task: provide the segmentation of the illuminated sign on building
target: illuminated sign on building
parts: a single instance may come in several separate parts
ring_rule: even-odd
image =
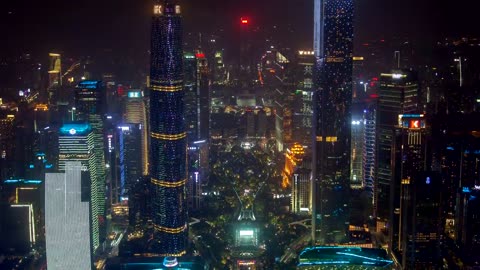
[[[17,179],[6,179],[8,180],[4,180],[4,184],[36,184],[40,184],[43,182],[40,180],[35,180]]]
[[[405,78],[408,76],[405,74],[395,73],[391,74],[385,73],[381,73],[381,76],[386,77],[391,77],[393,79],[398,79]]]
[[[254,232],[253,230],[240,230],[239,235],[242,236],[253,236]]]
[[[60,129],[60,133],[64,135],[83,135],[88,134],[91,130],[91,126],[88,124],[87,123],[83,124],[75,124],[71,123],[73,124],[64,124]]]
[[[96,89],[100,87],[101,81],[97,81],[85,80],[86,81],[81,81],[76,87],[76,88],[85,89]]]
[[[159,15],[163,14],[162,13],[162,6],[160,5],[154,5],[154,14]]]
[[[398,115],[398,122],[399,126],[403,128],[414,129],[423,129],[427,126],[426,125],[425,119],[423,114],[402,114]]]
[[[134,91],[136,92],[131,91],[133,92],[128,92],[128,97],[131,98],[137,98],[142,97],[142,92],[140,91]]]
[[[301,55],[314,55],[314,51],[302,51],[302,50],[298,52],[300,56]]]

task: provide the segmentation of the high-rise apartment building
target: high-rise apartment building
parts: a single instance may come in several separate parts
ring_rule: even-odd
[[[352,87],[353,13],[353,0],[315,0],[314,5],[314,51],[315,59],[313,103],[314,107],[313,128],[315,135],[313,161],[313,197],[317,199],[314,204],[312,224],[312,239],[315,244],[317,216],[319,214],[322,235],[319,241],[324,242],[337,242],[346,229],[345,223],[348,217],[348,196],[344,196],[348,193],[350,174],[350,142]],[[339,232],[336,236],[333,232]]]
[[[48,269],[68,269],[89,270],[93,268],[92,255],[92,247],[91,238],[89,233],[90,227],[89,183],[89,175],[81,161],[75,162],[66,162],[64,166],[65,169],[63,173],[47,173],[45,183],[45,198],[49,198],[45,202],[45,221],[46,253]]]
[[[150,160],[150,172],[152,188],[152,218],[157,244],[156,252],[162,256],[180,256],[186,253],[187,223],[186,189],[187,175],[186,153],[187,149],[187,138],[184,115],[184,110],[183,61],[181,7],[173,1],[156,1],[153,10],[151,41],[150,99],[150,129],[151,133]]]

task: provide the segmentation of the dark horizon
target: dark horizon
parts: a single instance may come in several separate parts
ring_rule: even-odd
[[[151,7],[154,0],[130,1],[126,0],[78,1],[73,5],[67,1],[55,0],[36,1],[19,0],[4,3],[0,15],[0,29],[7,38],[2,45],[2,54],[11,55],[26,51],[42,55],[54,50],[77,56],[96,54],[96,51],[107,49],[124,53],[144,53],[149,49],[150,37]],[[380,0],[355,1],[355,46],[372,39],[390,39],[397,36],[429,44],[433,41],[446,37],[479,36],[480,30],[468,20],[474,16],[474,4],[466,0],[461,0],[454,5],[431,0],[419,1],[409,0],[393,3]],[[271,29],[276,24],[286,40],[289,36],[289,28],[296,33],[295,45],[302,49],[311,46],[313,33],[313,0],[296,2],[265,0],[260,2],[248,0],[242,2],[213,0],[195,1],[181,0],[185,33],[211,32],[223,29],[227,32],[226,39],[231,35],[240,16],[249,16],[253,25]]]

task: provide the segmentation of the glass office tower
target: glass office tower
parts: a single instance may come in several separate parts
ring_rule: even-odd
[[[313,156],[314,160],[312,183],[312,194],[315,199],[313,214],[312,239],[315,244],[315,231],[317,220],[320,221],[321,238],[317,239],[321,242],[338,242],[345,231],[345,223],[348,217],[348,192],[350,176],[350,156],[352,81],[353,14],[353,0],[314,0],[314,52],[315,58],[314,81],[314,114],[313,118],[314,142],[315,148]]]
[[[99,206],[104,203],[104,198],[98,196],[98,174],[104,166],[99,168],[98,165],[102,163],[97,160],[98,157],[93,150],[95,147],[95,134],[90,124],[86,123],[66,123],[59,129],[59,171],[63,173],[66,169],[66,163],[68,162],[79,161],[86,170],[88,170],[90,179],[89,184],[90,191],[89,196],[90,196],[89,200],[91,204],[91,213],[92,217],[91,224],[91,234],[93,250],[96,250],[100,245],[100,227],[99,220],[102,213]]]
[[[150,126],[151,134],[150,171],[153,197],[152,198],[152,218],[157,242],[156,251],[160,256],[180,256],[186,253],[187,222],[186,193],[185,185],[187,180],[186,156],[187,144],[184,115],[183,63],[182,36],[182,23],[180,6],[171,1],[166,0],[154,3],[151,38],[151,47]]]

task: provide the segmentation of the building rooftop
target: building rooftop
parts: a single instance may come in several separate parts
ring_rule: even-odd
[[[307,247],[299,254],[299,263],[296,269],[390,269],[393,265],[393,261],[389,259],[385,250],[380,249],[353,247],[320,246],[319,246]]]
[[[119,257],[109,258],[106,263],[106,270],[166,270],[170,269],[181,270],[199,270],[208,269],[203,259],[196,257],[183,256],[181,257]]]

